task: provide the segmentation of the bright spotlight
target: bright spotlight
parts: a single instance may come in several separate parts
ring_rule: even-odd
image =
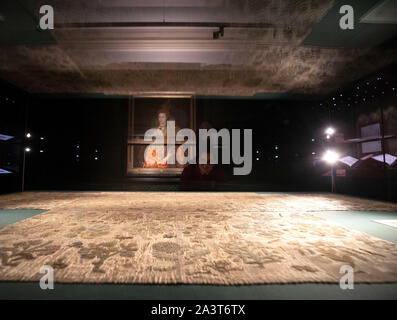
[[[27,133],[26,136],[27,138],[31,138],[31,133]]]
[[[335,129],[331,127],[330,127],[326,129],[325,134],[328,136],[326,137],[331,136],[335,133]]]
[[[336,152],[329,150],[324,154],[322,159],[330,164],[333,164],[339,160],[339,156]]]
[[[26,152],[30,152],[31,150],[31,148],[27,147],[25,149]]]

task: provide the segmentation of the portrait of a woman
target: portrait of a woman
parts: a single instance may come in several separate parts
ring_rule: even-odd
[[[175,128],[168,132],[168,135],[176,135],[182,128],[193,128],[194,110],[194,106],[191,97],[173,97],[134,97],[130,106],[129,117],[129,136],[127,172],[132,174],[174,174],[181,173],[184,165],[179,163],[184,163],[187,153],[184,148],[179,147],[183,142],[175,142],[175,151],[166,147],[167,139],[175,141],[175,137],[167,137],[167,121],[170,126],[172,121]],[[153,140],[147,141],[143,140],[148,130],[151,130],[154,136],[162,134],[164,140],[164,144],[158,145],[153,144]],[[152,169],[162,169],[157,171]],[[170,169],[168,173],[165,169]]]
[[[164,145],[148,145],[145,150],[144,155],[144,161],[143,168],[169,168],[168,159],[173,155],[167,153],[166,140],[167,142],[167,121],[173,120],[171,117],[170,110],[171,106],[169,101],[167,101],[158,109],[156,113],[155,126],[154,128],[159,130],[162,134],[164,138]],[[175,133],[177,133],[181,128],[175,124]],[[176,153],[180,153],[179,148]]]

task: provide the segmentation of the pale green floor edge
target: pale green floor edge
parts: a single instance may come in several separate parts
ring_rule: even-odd
[[[16,210],[0,209],[0,228],[4,227],[7,225],[12,224],[25,219],[29,218],[47,211],[48,210],[36,210],[32,209],[26,210]]]
[[[221,299],[239,300],[250,299],[254,300],[271,299],[397,299],[397,284],[356,284],[353,290],[341,290],[338,285],[320,284],[257,285],[229,286],[193,285],[128,285],[106,284],[55,284],[54,290],[40,290],[39,283],[23,282],[0,282],[0,299],[115,299],[164,300],[204,300]],[[316,213],[333,222],[397,244],[397,229],[392,227],[373,222],[372,220],[384,220],[397,219],[397,213],[374,212],[330,211]],[[0,227],[22,220],[41,213],[46,210],[0,210]]]

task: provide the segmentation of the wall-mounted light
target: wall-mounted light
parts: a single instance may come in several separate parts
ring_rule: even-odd
[[[331,127],[329,127],[325,130],[325,134],[328,136],[332,136],[335,132],[335,129]]]
[[[224,35],[224,28],[225,27],[221,26],[218,31],[214,31],[213,34],[213,39],[219,39],[219,37],[223,37]]]

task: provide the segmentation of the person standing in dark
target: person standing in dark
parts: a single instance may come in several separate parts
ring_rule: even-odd
[[[181,185],[182,189],[187,190],[193,190],[197,189],[202,190],[213,190],[217,188],[221,182],[225,182],[226,178],[226,175],[224,170],[221,166],[210,163],[210,152],[203,156],[207,156],[207,162],[203,164],[191,164],[184,168],[181,177]]]

